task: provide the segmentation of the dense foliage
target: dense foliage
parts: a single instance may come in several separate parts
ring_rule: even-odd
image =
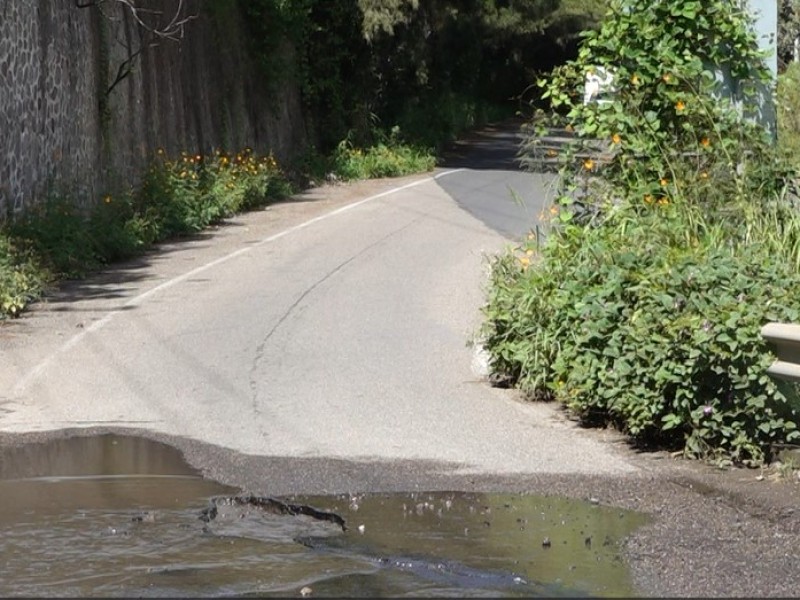
[[[309,119],[323,152],[331,150],[346,137],[361,145],[370,143],[376,132],[398,126],[403,135],[413,142],[433,147],[453,137],[458,132],[498,114],[512,114],[519,106],[515,99],[524,93],[535,72],[552,68],[574,53],[577,32],[591,24],[603,2],[595,0],[519,0],[508,2],[492,0],[242,0],[239,4],[250,27],[252,48],[270,80],[279,81],[288,75],[296,78],[302,89]]]
[[[586,34],[578,56],[540,83],[556,114],[543,115],[539,125],[572,130],[575,141],[563,151],[551,229],[544,240],[533,236],[512,252],[495,260],[484,335],[496,377],[520,386],[531,398],[556,399],[587,422],[614,423],[637,441],[681,449],[686,456],[757,465],[769,456],[770,443],[796,439],[799,406],[795,387],[774,382],[764,371],[773,358],[759,333],[766,321],[795,321],[800,313],[800,300],[792,292],[800,282],[800,218],[789,185],[792,173],[760,123],[740,107],[756,104],[767,76],[744,7],[728,0],[684,1],[613,0],[600,29]],[[583,102],[584,77],[601,66],[614,73],[613,90],[603,102]],[[525,149],[535,165],[540,137],[534,130]],[[725,96],[723,72],[737,82],[738,95]]]

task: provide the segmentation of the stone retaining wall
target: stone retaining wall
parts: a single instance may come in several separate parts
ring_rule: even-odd
[[[306,135],[297,86],[283,82],[271,91],[247,53],[242,20],[233,2],[186,0],[188,13],[198,16],[186,25],[184,37],[178,42],[167,40],[145,50],[134,62],[134,71],[106,94],[122,63],[140,46],[144,33],[121,3],[111,0],[103,2],[103,14],[95,8],[79,8],[74,0],[1,0],[0,5],[0,218],[28,209],[52,191],[69,194],[76,202],[89,203],[104,193],[115,192],[133,184],[159,147],[174,155],[182,151],[207,153],[217,148],[232,150],[250,147],[260,152],[273,151],[279,159],[293,155],[305,145]],[[179,0],[150,0],[149,7],[173,15]]]

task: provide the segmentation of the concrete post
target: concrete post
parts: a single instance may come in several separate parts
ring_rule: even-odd
[[[763,86],[759,89],[757,107],[746,107],[746,112],[753,111],[755,119],[764,126],[775,140],[777,133],[776,110],[774,94],[777,77],[777,43],[778,11],[777,0],[748,0],[748,7],[754,17],[754,26],[760,48],[768,53],[765,62],[772,74],[772,80],[769,85]]]

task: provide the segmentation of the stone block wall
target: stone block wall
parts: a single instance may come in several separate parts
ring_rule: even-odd
[[[247,52],[244,25],[235,3],[222,0],[185,0],[186,13],[197,17],[187,23],[181,41],[164,40],[144,50],[133,63],[134,70],[107,94],[121,64],[137,50],[146,36],[122,4],[112,0],[102,3],[103,10],[78,7],[75,0],[0,0],[0,219],[31,208],[49,192],[66,193],[80,203],[93,203],[101,194],[112,193],[135,184],[158,147],[171,154],[251,147],[260,152],[274,152],[279,159],[292,156],[306,145],[306,134],[298,88],[288,80],[269,87]],[[149,0],[148,7],[172,16],[180,0]]]

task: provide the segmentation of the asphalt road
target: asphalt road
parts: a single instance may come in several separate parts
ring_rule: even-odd
[[[201,441],[251,455],[336,458],[354,460],[416,460],[446,463],[448,469],[481,473],[623,473],[634,469],[619,455],[593,440],[575,436],[572,429],[551,407],[519,402],[511,392],[493,389],[483,381],[477,348],[468,345],[478,328],[489,257],[534,226],[545,199],[538,176],[515,170],[512,156],[507,161],[476,162],[478,168],[444,167],[433,174],[380,183],[365,197],[353,190],[332,208],[307,202],[308,215],[299,222],[283,220],[282,206],[242,217],[225,229],[226,243],[193,244],[153,256],[125,291],[118,280],[82,295],[80,289],[61,301],[55,299],[30,317],[52,321],[78,314],[85,316],[77,329],[43,348],[35,338],[16,339],[35,355],[4,349],[3,364],[15,366],[5,379],[5,414],[0,417],[0,429],[9,432],[54,430],[77,426],[135,426]],[[515,147],[513,132],[498,131],[487,137],[476,154],[497,156]]]
[[[520,172],[513,163],[515,131],[503,127],[487,130],[454,148],[436,174],[318,188],[268,209],[244,215],[193,239],[163,246],[136,261],[117,266],[86,281],[67,284],[22,319],[0,326],[0,445],[21,444],[49,437],[107,431],[133,432],[178,446],[192,464],[214,479],[265,494],[432,490],[520,491],[599,499],[602,503],[647,512],[653,520],[628,540],[626,555],[642,596],[791,596],[799,589],[800,526],[794,512],[800,500],[798,486],[776,479],[773,472],[723,471],[630,449],[616,433],[581,429],[552,405],[523,403],[511,390],[492,389],[483,379],[480,360],[470,342],[479,324],[487,273],[486,256],[502,249],[533,226],[545,203],[546,179]]]

